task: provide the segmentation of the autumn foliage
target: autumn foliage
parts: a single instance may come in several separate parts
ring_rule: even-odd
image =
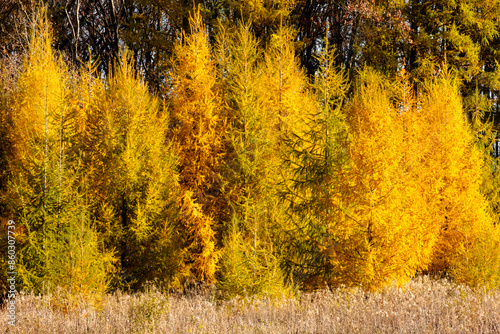
[[[254,36],[251,21],[220,25],[216,39],[211,39],[198,9],[189,19],[190,28],[177,42],[171,59],[173,71],[165,73],[164,87],[154,95],[135,70],[134,56],[124,49],[107,74],[101,74],[92,60],[72,70],[52,48],[52,33],[43,13],[34,29],[21,65],[13,79],[2,76],[5,93],[0,96],[1,119],[6,121],[0,132],[7,177],[1,176],[1,219],[14,219],[20,226],[19,272],[24,288],[42,292],[62,287],[69,294],[100,294],[114,288],[137,289],[152,281],[165,289],[182,289],[193,282],[216,286],[227,295],[283,295],[296,288],[311,289],[326,286],[361,286],[374,291],[394,282],[401,284],[417,273],[447,274],[457,281],[476,286],[498,287],[500,283],[500,234],[498,222],[498,162],[489,154],[496,139],[490,125],[479,113],[488,109],[478,102],[472,118],[460,90],[460,75],[445,63],[433,66],[426,75],[419,71],[419,81],[402,69],[397,75],[382,74],[368,67],[358,71],[351,81],[347,72],[335,67],[335,52],[325,39],[314,76],[307,76],[295,54],[294,33],[282,16],[266,44]]]

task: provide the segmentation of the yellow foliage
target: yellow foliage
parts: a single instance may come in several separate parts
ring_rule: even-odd
[[[69,73],[61,58],[52,51],[52,37],[46,14],[43,10],[31,36],[28,52],[25,57],[19,79],[13,118],[15,138],[14,152],[11,163],[12,182],[10,190],[18,196],[13,204],[16,219],[27,229],[27,244],[20,253],[20,273],[24,285],[29,289],[52,291],[58,286],[72,294],[97,295],[104,293],[108,286],[108,273],[112,270],[113,254],[103,249],[98,239],[98,235],[88,216],[88,205],[82,194],[86,179],[81,170],[81,157],[78,149],[84,128],[81,121],[86,117],[78,112],[79,105],[73,92]]]
[[[425,95],[423,99],[421,117],[425,125],[425,131],[421,133],[422,159],[419,170],[422,179],[421,190],[428,201],[431,220],[439,225],[439,240],[435,246],[433,260],[429,272],[449,271],[459,281],[475,285],[482,283],[488,285],[498,284],[500,250],[499,246],[498,227],[494,224],[488,202],[481,191],[483,163],[482,152],[476,147],[471,129],[465,117],[457,81],[444,65],[441,77],[428,82],[425,88]]]
[[[307,80],[296,59],[292,42],[293,34],[289,28],[285,27],[280,27],[279,31],[273,35],[268,49],[265,55],[265,66],[263,70],[263,83],[260,87],[259,93],[262,95],[266,108],[271,112],[274,117],[270,120],[275,129],[282,132],[288,131],[299,134],[305,123],[304,118],[306,113],[303,108],[308,106],[308,97],[305,93],[307,86]]]
[[[184,227],[191,237],[186,248],[194,262],[192,270],[198,279],[203,280],[213,281],[218,257],[218,253],[215,247],[212,217],[222,210],[219,198],[215,198],[212,194],[220,191],[220,178],[219,174],[221,161],[223,157],[223,144],[222,139],[224,135],[225,122],[216,81],[216,68],[212,56],[207,33],[203,26],[202,19],[198,10],[190,20],[191,28],[191,35],[184,34],[181,42],[176,45],[175,51],[177,72],[171,97],[173,106],[172,117],[175,127],[173,135],[179,160],[180,182],[183,194],[182,207],[183,214],[181,218]]]
[[[353,257],[358,263],[359,282],[369,288],[378,288],[394,281],[403,282],[428,262],[429,255],[425,250],[428,246],[428,230],[415,215],[423,204],[416,194],[418,186],[408,173],[405,130],[412,125],[408,115],[412,110],[413,106],[408,93],[404,96],[406,100],[400,110],[393,104],[395,88],[388,86],[382,77],[369,69],[361,73],[353,101],[347,111],[347,119],[352,132],[352,141],[350,151],[351,167],[347,175],[350,188],[343,199],[355,204],[350,213],[341,220],[347,225],[348,238],[359,255]]]
[[[67,92],[65,85],[68,78],[65,65],[52,49],[52,34],[46,17],[43,13],[41,20],[37,22],[36,29],[33,29],[28,50],[23,63],[23,70],[19,78],[19,92],[15,99],[17,104],[13,119],[16,130],[15,143],[18,159],[23,160],[33,158],[45,165],[47,164],[46,149],[50,138],[58,137],[59,116],[67,109],[64,104]],[[32,147],[30,153],[30,146],[42,141],[44,145]]]
[[[202,281],[212,282],[215,281],[216,264],[217,264],[220,254],[215,248],[215,234],[212,228],[213,223],[212,219],[204,214],[201,207],[193,198],[193,193],[190,191],[185,191],[182,198],[181,211],[183,222],[189,236],[188,240],[189,244],[187,250],[190,255],[189,261],[192,262],[192,271],[196,278]]]
[[[178,145],[177,149],[179,153],[182,179],[182,184],[193,191],[196,197],[202,202],[206,202],[205,189],[217,180],[217,168],[222,155],[221,148],[221,142],[224,120],[220,114],[221,106],[216,84],[215,67],[208,42],[208,36],[203,27],[200,15],[197,11],[191,21],[191,35],[183,35],[183,41],[176,46],[176,57],[177,73],[172,94],[173,106],[172,116],[176,126],[174,137]]]
[[[99,127],[95,133],[91,134],[96,145],[90,148],[91,159],[88,164],[92,171],[93,184],[99,190],[94,192],[102,200],[101,207],[96,208],[106,242],[119,249],[123,274],[136,279],[139,285],[146,280],[155,280],[164,287],[172,282],[176,282],[184,277],[182,242],[183,235],[176,232],[178,220],[178,196],[180,192],[178,185],[178,175],[175,169],[177,161],[172,146],[166,143],[168,127],[168,113],[161,106],[158,99],[150,94],[147,86],[137,75],[132,58],[127,51],[123,51],[114,67],[114,71],[107,79],[106,89],[96,91],[98,104],[95,117],[98,121]]]
[[[262,55],[258,41],[253,35],[249,24],[241,24],[227,40],[227,57],[220,60],[224,67],[223,85],[228,106],[228,125],[227,138],[230,144],[230,153],[226,156],[225,175],[229,175],[225,189],[231,201],[229,221],[224,225],[224,248],[221,255],[218,285],[225,294],[229,296],[236,294],[255,294],[278,295],[286,291],[278,258],[273,247],[279,240],[280,230],[275,228],[275,222],[283,220],[283,209],[279,206],[276,186],[279,176],[279,163],[278,144],[280,137],[274,126],[276,118],[275,111],[265,107],[266,101],[260,93],[266,77],[262,64]],[[223,35],[218,38],[222,41]]]

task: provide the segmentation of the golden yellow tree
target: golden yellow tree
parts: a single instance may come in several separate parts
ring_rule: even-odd
[[[305,124],[303,115],[305,114],[304,109],[309,107],[308,97],[305,93],[308,82],[299,64],[298,60],[295,56],[295,51],[293,43],[293,31],[285,25],[280,27],[277,33],[272,35],[270,43],[265,53],[265,60],[262,79],[261,89],[259,93],[264,98],[265,106],[273,116],[272,123],[276,130],[282,134],[287,131],[298,133]]]
[[[288,164],[294,171],[287,196],[291,212],[296,216],[297,236],[292,248],[296,253],[295,259],[296,271],[302,274],[308,285],[317,286],[325,282],[331,284],[362,285],[369,289],[376,289],[394,281],[403,282],[428,263],[432,252],[432,235],[428,236],[429,229],[417,214],[424,204],[418,192],[418,183],[413,179],[407,148],[408,138],[407,129],[414,126],[412,117],[415,105],[411,92],[400,91],[401,87],[369,69],[359,73],[353,96],[349,104],[343,106],[342,100],[346,89],[342,75],[333,69],[330,54],[324,53],[320,59],[321,69],[316,78],[315,90],[318,96],[318,108],[316,113],[311,114],[308,124],[309,129],[304,134],[291,136],[287,143],[292,150]]]
[[[296,233],[301,223],[289,218],[287,207],[281,202],[283,193],[291,186],[295,165],[291,169],[287,161],[289,155],[287,142],[290,137],[302,137],[307,129],[307,118],[314,113],[317,106],[310,91],[309,82],[301,68],[295,55],[293,40],[293,32],[286,24],[281,24],[276,34],[272,35],[271,40],[265,52],[258,86],[258,94],[262,100],[262,108],[266,125],[266,141],[271,153],[266,163],[267,177],[269,181],[268,203],[272,203],[269,219],[272,227],[272,236],[276,253],[280,255],[280,261],[285,265],[284,269],[289,282],[303,279],[292,267],[296,264],[294,252],[298,245],[294,245]]]
[[[377,288],[395,280],[404,281],[419,268],[418,248],[415,243],[419,236],[416,228],[417,222],[413,219],[407,207],[411,199],[406,192],[411,191],[406,181],[405,170],[401,167],[404,160],[404,126],[401,115],[402,111],[395,107],[391,99],[393,94],[387,80],[368,68],[359,74],[353,100],[347,108],[347,121],[352,132],[352,137],[349,149],[350,166],[343,181],[345,192],[342,200],[351,202],[351,208],[342,212],[340,221],[343,225],[344,237],[350,240],[348,247],[350,260],[356,262],[355,275],[351,275],[351,281],[372,288]]]
[[[428,204],[432,214],[432,218],[440,228],[438,241],[435,246],[432,262],[429,271],[435,272],[448,271],[460,282],[472,284],[498,285],[500,263],[499,232],[491,215],[490,205],[481,191],[484,157],[476,145],[471,129],[465,117],[457,80],[444,64],[440,76],[426,83],[421,115],[426,128],[420,138],[422,145],[422,162],[419,168],[426,173],[422,175],[422,191],[428,200]]]
[[[409,242],[413,244],[412,252],[418,262],[417,271],[426,270],[431,262],[435,245],[438,239],[439,231],[439,225],[433,218],[433,212],[429,204],[433,198],[421,191],[428,180],[425,168],[421,168],[426,161],[424,156],[427,143],[422,140],[422,134],[429,131],[428,127],[423,118],[425,112],[421,107],[420,98],[417,97],[410,81],[408,73],[402,71],[397,79],[395,106],[398,107],[403,134],[401,145],[401,161],[400,168],[402,172],[401,181],[404,187],[401,193],[403,200],[402,205],[408,216],[409,223],[414,233]]]

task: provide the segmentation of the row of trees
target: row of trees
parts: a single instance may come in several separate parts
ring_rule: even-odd
[[[40,15],[19,69],[3,72],[1,83],[2,159],[6,168],[1,185],[2,223],[11,218],[19,224],[19,273],[24,288],[47,292],[61,286],[69,293],[92,294],[127,285],[137,289],[152,279],[165,288],[180,288],[189,280],[215,284],[227,294],[280,294],[295,286],[314,288],[326,285],[361,285],[374,290],[394,281],[403,282],[418,272],[449,273],[459,282],[496,287],[500,284],[500,233],[498,225],[498,182],[496,161],[489,154],[494,137],[490,124],[481,122],[485,99],[478,88],[475,93],[473,120],[466,119],[459,74],[446,64],[435,68],[418,85],[404,69],[394,76],[385,75],[366,67],[351,82],[345,72],[336,68],[335,55],[327,39],[318,58],[318,70],[310,77],[303,71],[294,49],[294,32],[283,23],[265,46],[255,35],[250,22],[222,28],[212,40],[198,10],[189,21],[190,30],[175,44],[172,71],[164,73],[166,89],[154,96],[138,75],[130,51],[123,51],[109,74],[103,74],[91,60],[79,68],[69,67],[53,49],[53,37],[45,14]]]

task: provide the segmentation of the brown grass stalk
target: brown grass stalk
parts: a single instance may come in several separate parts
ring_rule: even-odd
[[[378,293],[369,293],[360,288],[350,289],[342,288],[304,294],[294,299],[273,300],[265,298],[238,298],[227,301],[218,301],[210,295],[164,295],[155,290],[138,294],[123,294],[119,292],[105,296],[100,307],[90,306],[83,301],[72,307],[61,307],[56,296],[35,296],[31,294],[18,295],[17,325],[13,328],[4,320],[0,324],[0,332],[19,333],[253,333],[500,333],[500,290],[476,290],[444,280],[432,280],[426,277],[418,277],[400,288],[394,285]],[[2,319],[6,319],[7,312],[5,308],[0,311]]]

